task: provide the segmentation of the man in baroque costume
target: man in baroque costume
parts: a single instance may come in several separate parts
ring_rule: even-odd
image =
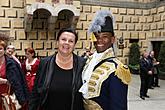
[[[92,36],[92,40],[96,49],[96,50],[93,55],[89,57],[84,68],[82,75],[83,84],[79,91],[83,93],[84,101],[84,105],[86,110],[127,110],[127,101],[128,85],[131,80],[131,77],[130,72],[127,66],[123,64],[116,58],[114,50],[114,43],[115,39],[113,26],[114,24],[114,18],[109,10],[102,10],[97,12],[96,11],[96,15],[91,24],[88,30],[89,34],[93,35]]]

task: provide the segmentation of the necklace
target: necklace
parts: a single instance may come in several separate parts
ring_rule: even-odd
[[[73,60],[71,59],[67,61],[61,61],[57,59],[56,61],[59,63],[63,64],[67,64],[71,62]]]
[[[68,57],[62,57],[60,58],[59,54],[57,54],[56,59],[57,62],[61,64],[67,64],[73,61],[73,55]],[[62,61],[62,59],[63,59],[63,60]]]

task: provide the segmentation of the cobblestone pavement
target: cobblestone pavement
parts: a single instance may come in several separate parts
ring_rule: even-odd
[[[165,80],[159,80],[159,82],[160,88],[156,87],[153,89],[149,89],[148,92],[148,96],[149,94],[150,98],[145,98],[147,99],[143,100],[139,97],[140,83],[140,76],[138,75],[134,75],[133,73],[132,78],[132,82],[130,84],[128,91],[128,110],[165,110]]]

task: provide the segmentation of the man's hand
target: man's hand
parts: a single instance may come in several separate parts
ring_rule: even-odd
[[[152,71],[148,71],[148,74],[151,75],[152,75]]]

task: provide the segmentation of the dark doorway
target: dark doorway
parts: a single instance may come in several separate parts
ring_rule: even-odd
[[[163,41],[154,41],[150,42],[152,43],[154,54],[155,52],[155,57],[157,60],[159,53],[160,49],[162,42]]]

